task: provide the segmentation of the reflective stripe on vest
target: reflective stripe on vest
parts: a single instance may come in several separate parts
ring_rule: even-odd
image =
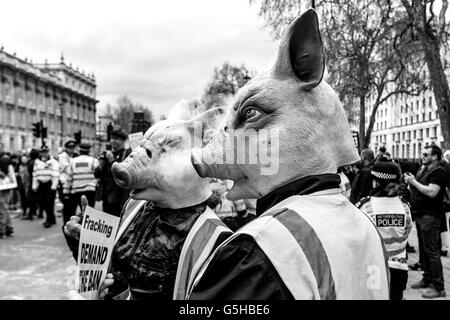
[[[226,245],[240,234],[247,234],[251,236],[266,255],[295,299],[389,299],[388,273],[383,250],[383,244],[375,227],[370,220],[348,201],[341,193],[340,189],[331,189],[303,196],[293,196],[281,202],[239,230],[216,249],[195,279],[194,286],[199,282],[207,267],[219,249]]]
[[[130,199],[126,205],[125,204],[124,216],[122,217],[123,223],[122,220],[115,239],[114,246],[117,242],[120,238],[131,222],[136,216],[142,208],[148,201],[146,200],[136,200]]]
[[[203,214],[201,214],[190,231],[183,245],[178,264],[173,297],[174,300],[182,300],[187,299],[192,287],[196,275],[210,255],[215,246],[218,238],[221,234],[226,233],[232,234],[232,232],[217,216],[208,206]]]
[[[114,243],[114,247],[129,225],[148,201],[146,200],[139,200],[129,199],[125,206],[124,214],[118,231]],[[131,300],[131,292],[128,288],[119,294],[113,297],[114,300]]]

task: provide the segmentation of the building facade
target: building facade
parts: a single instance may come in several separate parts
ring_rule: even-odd
[[[408,159],[412,160],[421,158],[421,148],[431,144],[435,144],[442,148],[443,144],[439,115],[433,92],[428,90],[418,97],[410,96],[399,96],[389,99],[378,108],[372,133],[370,146],[376,153],[381,146],[385,146],[387,150],[393,158],[402,159]],[[370,106],[366,112],[367,117],[371,114],[372,110]]]
[[[97,127],[96,131],[97,140],[95,148],[96,151],[99,152],[106,150],[107,144],[108,146],[110,142],[108,139],[107,128],[109,124],[113,124],[114,123],[113,116],[111,110],[111,106],[108,104],[106,107],[106,112],[100,115],[98,115],[97,122]]]
[[[28,151],[32,148],[41,148],[40,138],[34,137],[32,131],[32,123],[42,120],[44,127],[47,127],[47,137],[45,141],[53,155],[68,140],[73,138],[75,132],[82,131],[82,141],[94,144],[96,139],[96,83],[94,75],[87,75],[67,65],[62,57],[60,63],[50,63],[36,64],[29,61],[20,59],[6,52],[1,47],[0,52],[0,151],[19,152]]]

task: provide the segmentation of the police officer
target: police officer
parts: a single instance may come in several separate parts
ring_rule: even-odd
[[[90,206],[94,208],[95,202],[95,193],[97,181],[94,175],[94,173],[99,164],[97,159],[89,155],[91,145],[87,143],[81,143],[79,146],[80,155],[72,159],[69,169],[68,181],[70,186],[70,213],[69,217],[75,215],[76,211],[77,205],[81,206],[80,201],[82,195],[85,195]]]
[[[60,174],[59,195],[60,199],[63,204],[63,219],[64,225],[69,220],[71,215],[70,208],[70,194],[69,173],[70,165],[73,158],[75,154],[76,141],[72,140],[68,140],[64,145],[64,151],[60,154],[58,159],[59,161]]]
[[[32,183],[32,190],[37,193],[40,209],[43,209],[46,213],[46,220],[43,224],[45,228],[49,228],[51,225],[56,224],[54,210],[54,205],[56,196],[56,192],[59,180],[59,165],[57,161],[50,156],[48,147],[44,145],[41,149],[39,158],[34,163]]]
[[[399,195],[401,173],[400,169],[395,163],[379,161],[374,164],[371,173],[373,180],[373,189],[370,196],[363,198],[356,206],[373,220],[384,241],[387,253],[390,273],[390,300],[403,300],[403,292],[406,288],[408,276],[408,271],[406,247],[407,241],[411,228],[411,216],[409,204]]]

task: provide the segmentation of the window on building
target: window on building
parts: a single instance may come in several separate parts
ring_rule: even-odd
[[[26,145],[26,138],[25,136],[21,136],[21,149],[24,150],[27,148]]]
[[[395,141],[395,134],[396,133],[392,134],[392,140]]]
[[[410,118],[410,122],[412,125],[413,121],[413,116],[411,116]]]
[[[439,115],[438,111],[435,111],[435,115],[436,119],[439,119]]]
[[[425,121],[425,113],[422,113],[422,121]]]
[[[10,149],[14,150],[15,148],[16,150],[15,144],[15,140],[14,136],[11,136],[10,139]]]
[[[8,107],[6,109],[6,118],[7,122],[6,123],[10,125],[13,124],[13,116],[12,109]]]
[[[413,147],[413,152],[412,157],[415,158],[416,158],[416,145],[414,142]]]
[[[432,120],[432,112],[430,111],[428,115],[428,117],[429,119],[427,120]]]
[[[408,104],[406,104],[405,107],[405,113],[409,112],[408,111]]]
[[[417,148],[417,157],[420,158],[421,157],[421,153],[420,155],[421,152],[421,147],[422,149],[421,145],[422,147],[421,143],[418,143]]]
[[[384,135],[384,137],[383,142],[386,143],[387,139],[387,135]]]
[[[408,118],[405,118],[405,125],[408,125]]]
[[[405,145],[402,145],[402,158],[405,158]]]
[[[405,132],[402,132],[402,139],[404,142],[405,138]]]
[[[416,130],[414,130],[413,133],[413,138],[416,139]]]
[[[418,112],[419,108],[419,100],[416,100],[416,109]]]
[[[420,129],[419,134],[419,138],[423,138],[423,129]]]
[[[432,130],[433,130],[432,133],[434,138],[437,138],[437,127],[433,127]]]
[[[429,100],[429,107],[431,110],[433,106],[432,103],[432,98],[430,95]]]
[[[422,101],[423,109],[424,111],[426,108],[426,101],[425,96]]]
[[[429,128],[426,128],[426,138],[430,137],[429,136]]]

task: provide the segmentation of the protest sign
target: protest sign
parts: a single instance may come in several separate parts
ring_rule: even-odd
[[[15,174],[12,166],[10,165],[8,168],[8,175],[2,178],[0,178],[0,191],[9,190],[17,188],[17,182]]]
[[[128,138],[131,149],[133,151],[139,146],[143,138],[143,132],[137,132],[128,135]]]
[[[120,219],[119,218],[92,208],[88,206],[85,211],[81,225],[81,229],[78,254],[77,268],[75,278],[75,286],[82,297],[89,300],[98,299],[98,289],[101,283],[105,280],[118,227]]]

